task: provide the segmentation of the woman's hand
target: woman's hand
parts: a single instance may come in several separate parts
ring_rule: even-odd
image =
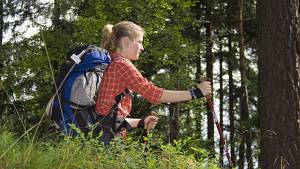
[[[148,132],[152,130],[156,125],[158,121],[158,117],[157,117],[153,115],[150,115],[146,117],[144,121],[144,129],[148,130],[146,131]]]
[[[212,89],[211,82],[207,81],[203,81],[199,83],[198,82],[197,86],[201,91],[204,96],[210,95],[212,93]]]

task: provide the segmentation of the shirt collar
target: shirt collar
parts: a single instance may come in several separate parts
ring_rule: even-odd
[[[129,60],[125,58],[120,54],[116,52],[115,52],[110,55],[113,61],[114,60],[120,60],[121,59],[126,60],[130,61]]]

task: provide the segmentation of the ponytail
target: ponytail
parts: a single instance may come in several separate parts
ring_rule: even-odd
[[[111,24],[107,24],[103,27],[102,32],[102,34],[100,47],[109,51],[113,50],[112,41],[112,31],[113,25]]]
[[[105,49],[109,51],[110,52],[114,51],[118,48],[121,47],[120,43],[120,39],[123,37],[128,37],[133,40],[134,39],[138,37],[139,35],[144,34],[144,29],[138,25],[135,24],[135,23],[127,21],[123,21],[116,24],[117,25],[107,24],[105,25],[102,30],[102,34],[100,47]]]

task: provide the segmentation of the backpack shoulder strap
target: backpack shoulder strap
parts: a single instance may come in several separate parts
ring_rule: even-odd
[[[115,98],[115,102],[110,110],[110,111],[107,115],[101,116],[103,115],[99,115],[99,120],[100,124],[107,127],[112,129],[114,132],[116,129],[116,124],[117,118],[118,106],[119,104],[126,95],[130,95],[131,92],[127,89],[125,89],[122,93],[118,94]]]
[[[124,91],[115,97],[115,99],[116,103],[113,106],[110,112],[111,113],[113,113],[113,121],[112,128],[114,132],[117,128],[116,127],[117,118],[117,114],[118,110],[117,109],[119,104],[125,96],[130,94],[130,91],[127,89],[124,90]]]

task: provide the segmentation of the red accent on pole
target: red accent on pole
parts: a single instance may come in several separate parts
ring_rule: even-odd
[[[228,147],[225,140],[222,130],[217,118],[215,111],[214,106],[212,102],[211,97],[207,95],[206,98],[208,104],[211,110],[213,117],[214,123],[216,124],[220,138],[222,144],[223,144],[226,155],[227,158],[231,169],[232,168],[234,167],[234,166],[231,158],[229,152]]]

